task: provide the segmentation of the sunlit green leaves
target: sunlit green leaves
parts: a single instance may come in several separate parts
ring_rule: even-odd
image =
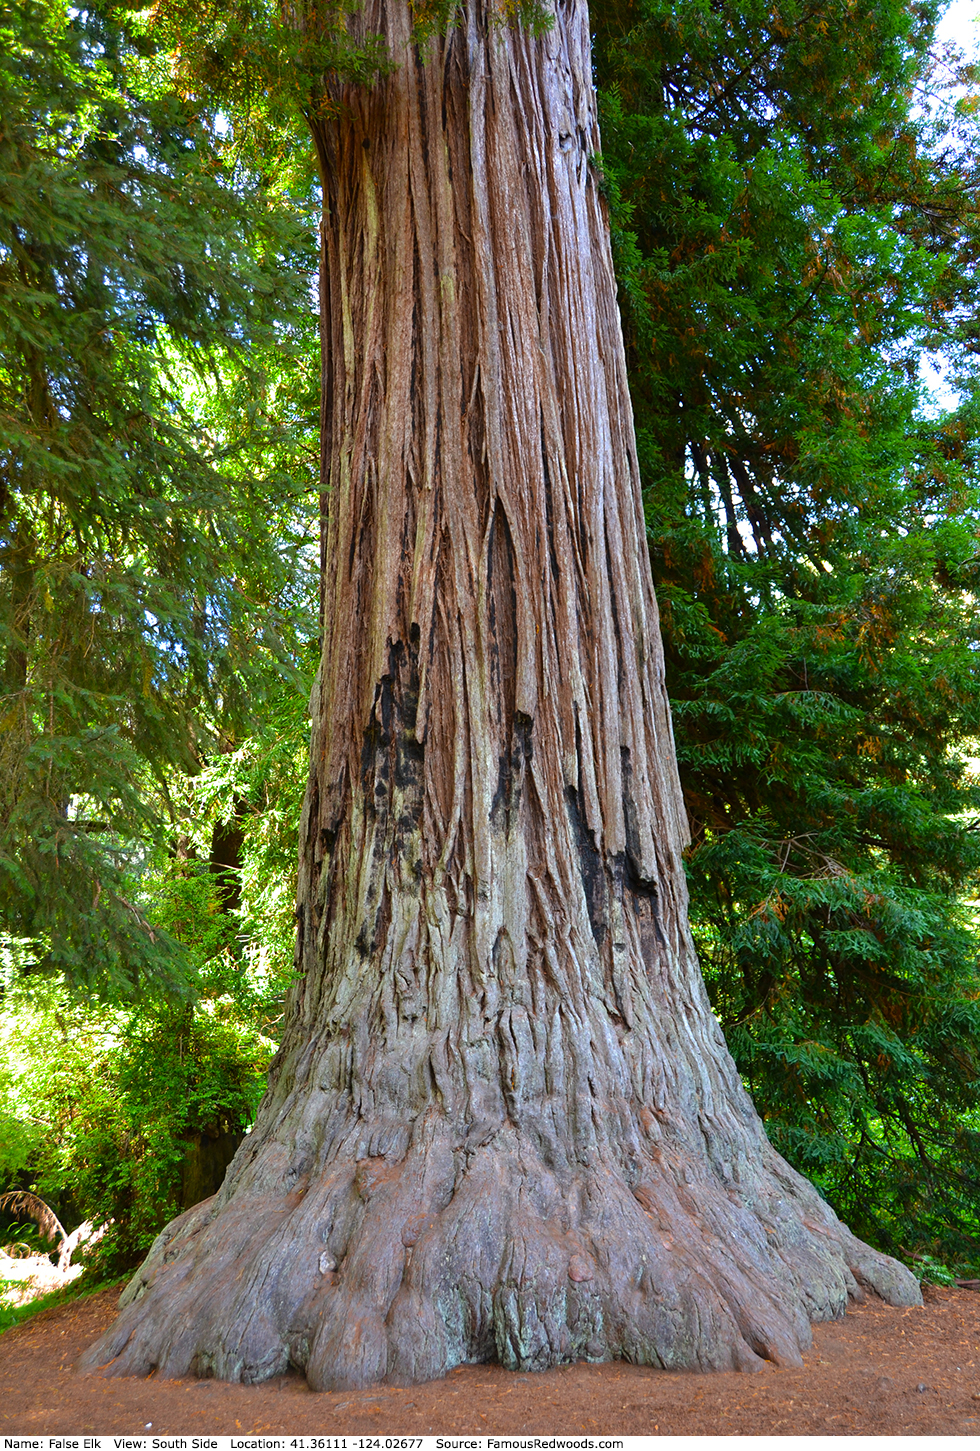
[[[215,958],[201,960],[209,948],[205,937],[185,944],[210,979],[196,1005],[150,1003],[134,1008],[86,1007],[55,978],[26,993],[21,983],[0,1006],[0,1120],[5,1132],[0,1147],[0,1183],[31,1183],[72,1228],[83,1218],[107,1226],[96,1252],[101,1270],[116,1274],[140,1260],[165,1222],[181,1209],[182,1170],[202,1134],[212,1141],[247,1130],[262,1092],[273,1044],[256,1031],[254,1008],[243,976],[238,995],[222,990]],[[197,894],[198,919],[207,913],[207,891]]]

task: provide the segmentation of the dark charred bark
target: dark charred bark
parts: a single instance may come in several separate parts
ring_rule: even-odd
[[[919,1299],[912,1275],[859,1242],[769,1146],[707,1002],[687,927],[682,850],[685,834],[649,567],[606,221],[589,158],[598,149],[585,4],[560,4],[554,29],[540,40],[490,23],[482,0],[470,0],[459,26],[421,55],[410,49],[408,8],[369,2],[358,23],[385,30],[400,67],[373,91],[344,93],[344,110],[316,130],[325,183],[324,282],[326,514],[323,659],[312,702],[312,769],[302,828],[297,983],[266,1100],[218,1195],[169,1225],[125,1295],[123,1315],[86,1358],[90,1369],[259,1380],[298,1365],[315,1389],[427,1379],[465,1360],[536,1369],[583,1357],[702,1369],[798,1363],[813,1320],[837,1315],[867,1285],[899,1305]]]

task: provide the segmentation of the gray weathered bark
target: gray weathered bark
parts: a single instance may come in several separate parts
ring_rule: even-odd
[[[485,0],[468,0],[459,26],[420,54],[411,49],[406,5],[373,0],[359,22],[385,32],[400,66],[372,91],[349,91],[315,128],[325,184],[323,319],[326,501],[323,660],[314,696],[312,766],[301,841],[298,980],[266,1101],[219,1194],[169,1225],[126,1294],[123,1314],[87,1359],[112,1373],[205,1374],[252,1382],[299,1365],[315,1389],[428,1379],[467,1359],[535,1369],[582,1357],[706,1369],[798,1362],[812,1320],[838,1315],[863,1285],[902,1305],[919,1299],[912,1275],[856,1240],[768,1143],[710,1012],[689,936],[681,852],[685,835],[645,537],[607,225],[590,158],[598,147],[584,0],[560,0],[554,28],[541,39],[489,22]]]

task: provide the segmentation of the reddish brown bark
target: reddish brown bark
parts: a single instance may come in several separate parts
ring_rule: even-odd
[[[323,320],[325,501],[323,663],[313,699],[312,767],[301,842],[299,979],[267,1099],[219,1194],[168,1227],[127,1293],[124,1313],[88,1359],[89,1367],[258,1380],[298,1364],[315,1388],[428,1379],[467,1359],[532,1369],[586,1356],[701,1369],[798,1361],[812,1320],[838,1314],[863,1284],[904,1305],[919,1299],[911,1274],[853,1239],[815,1192],[770,1149],[709,1008],[687,930],[681,806],[649,568],[607,226],[591,156],[598,150],[585,4],[567,0],[543,39],[490,23],[484,0],[469,0],[458,27],[420,53],[411,48],[407,8],[369,3],[360,23],[385,32],[399,67],[373,90],[344,92],[345,110],[316,128],[325,186]]]

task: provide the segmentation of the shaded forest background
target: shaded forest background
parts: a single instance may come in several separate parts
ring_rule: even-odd
[[[692,921],[712,1002],[773,1142],[861,1236],[939,1280],[980,1269],[980,613],[980,217],[980,76],[933,35],[942,5],[877,0],[595,0],[592,7],[604,153],[593,160],[609,202],[676,741],[693,838],[687,854]],[[69,1224],[110,1222],[91,1256],[93,1276],[136,1264],[164,1221],[212,1190],[259,1102],[291,974],[296,841],[308,746],[307,703],[318,653],[319,355],[315,301],[319,191],[303,117],[325,68],[371,83],[385,56],[347,45],[342,10],[325,7],[300,39],[258,0],[231,0],[212,11],[174,0],[146,12],[108,1],[71,11],[54,0],[0,5],[0,1191],[32,1188]],[[10,1215],[0,1239],[33,1245],[35,1230]],[[939,402],[922,381],[937,368],[948,382]],[[452,16],[419,11],[420,29]]]

